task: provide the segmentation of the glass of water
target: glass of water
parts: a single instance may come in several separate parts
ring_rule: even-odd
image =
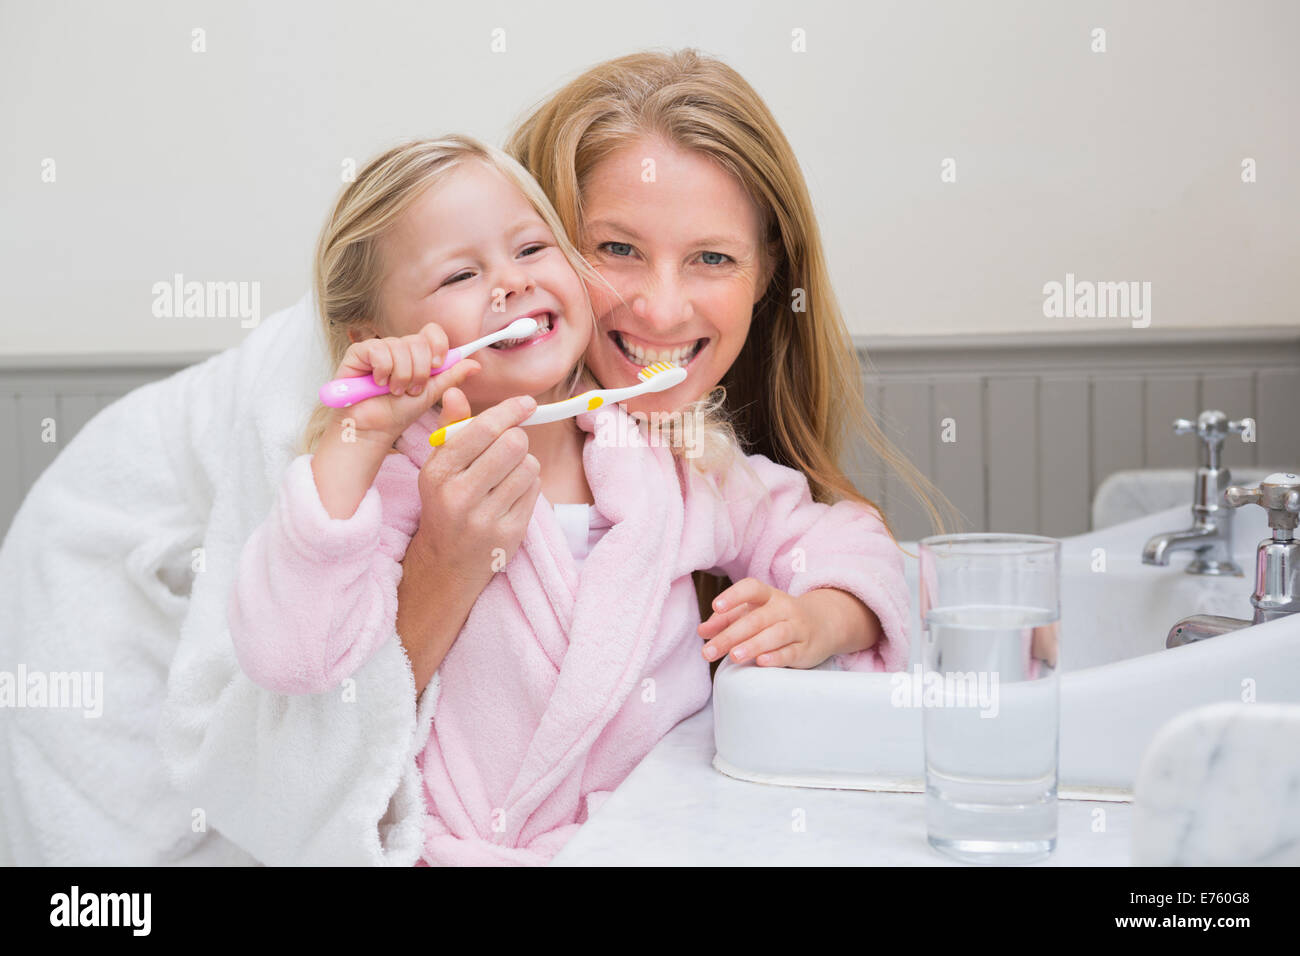
[[[921,681],[926,771],[926,815],[929,844],[949,856],[971,863],[1025,863],[1047,858],[1056,845],[1059,702],[1058,655],[1061,542],[1048,537],[1016,534],[971,533],[927,537],[920,542],[920,601],[924,634]]]

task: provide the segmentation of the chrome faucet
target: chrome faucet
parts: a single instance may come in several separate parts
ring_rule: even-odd
[[[1253,503],[1267,509],[1272,538],[1261,541],[1257,548],[1255,586],[1250,602],[1255,610],[1252,621],[1211,615],[1195,615],[1176,623],[1167,636],[1166,646],[1172,648],[1300,612],[1300,541],[1294,540],[1300,511],[1300,475],[1292,473],[1276,473],[1267,477],[1255,488],[1229,487],[1224,494],[1227,504],[1234,508]]]
[[[1195,433],[1200,440],[1199,463],[1194,480],[1193,525],[1187,530],[1156,535],[1145,544],[1142,557],[1143,563],[1163,566],[1169,564],[1169,555],[1175,551],[1190,550],[1195,554],[1185,570],[1188,574],[1242,576],[1242,569],[1232,560],[1232,521],[1234,512],[1225,505],[1224,493],[1230,482],[1230,472],[1221,462],[1223,443],[1229,433],[1243,433],[1249,425],[1249,420],[1229,421],[1223,412],[1215,410],[1202,411],[1195,422],[1180,418],[1173,423],[1175,434]]]

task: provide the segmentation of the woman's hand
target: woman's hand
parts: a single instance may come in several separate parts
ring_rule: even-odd
[[[440,326],[431,322],[414,334],[398,337],[372,338],[355,343],[349,347],[334,377],[343,378],[371,375],[378,385],[388,385],[389,394],[375,397],[336,411],[335,420],[340,423],[350,419],[357,438],[387,448],[418,418],[439,401],[448,386],[462,384],[469,375],[482,368],[474,359],[463,360],[435,378],[430,375],[433,368],[442,364],[449,349],[446,336]]]
[[[753,578],[746,578],[723,591],[714,601],[714,613],[699,625],[698,633],[706,642],[702,653],[710,662],[730,652],[734,661],[753,660],[760,666],[783,666],[807,669],[819,665],[834,654],[847,653],[872,646],[880,636],[879,618],[852,595],[830,588],[814,589],[797,598]]]
[[[419,526],[408,548],[398,595],[398,633],[413,665],[418,693],[424,688],[454,642],[480,593],[516,553],[531,517],[541,487],[539,462],[528,451],[528,435],[518,424],[536,409],[536,402],[527,396],[509,399],[483,412],[429,456],[417,479],[422,508]],[[444,394],[440,426],[469,417],[471,410],[461,390],[452,388]]]
[[[488,578],[512,558],[522,540],[541,488],[540,463],[528,451],[528,433],[517,425],[536,410],[536,401],[527,395],[504,401],[475,417],[471,423],[434,450],[419,473],[418,486],[422,507],[419,529],[436,564],[457,568],[473,577]],[[460,389],[449,389],[444,397],[439,427],[470,417],[469,405]]]

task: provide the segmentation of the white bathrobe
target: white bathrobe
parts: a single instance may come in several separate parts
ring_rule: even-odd
[[[0,671],[43,675],[75,671],[103,677],[102,717],[87,717],[82,710],[22,707],[0,709],[0,863],[43,865],[152,864],[415,864],[421,849],[422,791],[415,760],[426,739],[440,680],[435,676],[421,697],[418,720],[413,676],[395,630],[354,678],[356,703],[331,695],[288,697],[257,688],[238,668],[224,620],[240,547],[267,514],[317,396],[315,391],[332,373],[312,303],[308,299],[263,321],[241,346],[132,392],[96,415],[59,454],[30,490],[0,550]]]

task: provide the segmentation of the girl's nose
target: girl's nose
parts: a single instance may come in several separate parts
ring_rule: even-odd
[[[535,288],[536,281],[529,271],[512,262],[498,270],[493,290],[494,298],[504,299],[509,296],[528,292]]]

